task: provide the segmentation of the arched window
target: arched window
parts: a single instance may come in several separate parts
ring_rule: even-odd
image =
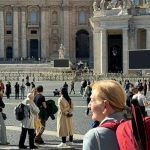
[[[58,15],[56,11],[53,11],[52,16],[52,23],[53,25],[57,25],[58,23]]]
[[[7,12],[6,15],[6,25],[12,25],[12,13],[11,12]]]
[[[37,11],[33,10],[35,11],[31,11],[30,20],[31,24],[33,25],[37,24],[37,17],[38,19]]]
[[[83,11],[80,11],[79,18],[79,24],[85,24],[86,22],[86,15],[85,11],[81,10]]]

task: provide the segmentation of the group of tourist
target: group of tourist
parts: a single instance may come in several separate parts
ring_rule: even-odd
[[[25,94],[28,93],[29,93],[30,90],[35,87],[35,83],[33,82],[30,83],[29,80],[28,81],[27,79],[25,84],[24,80],[23,78],[21,83],[20,85],[17,81],[14,86],[14,91],[15,99],[21,99],[19,98],[23,99],[25,98]],[[10,100],[10,97],[12,93],[12,86],[10,81],[7,82],[5,86],[3,82],[1,81],[3,80],[0,80],[0,88],[6,96],[8,100],[9,98]]]
[[[109,128],[103,127],[103,124],[111,120],[116,121],[126,120],[127,118],[124,112],[125,112],[126,108],[130,108],[132,99],[137,99],[143,116],[146,116],[147,114],[145,110],[145,105],[149,103],[143,93],[144,87],[144,83],[140,82],[139,80],[137,84],[132,84],[128,81],[126,81],[124,87],[118,82],[114,80],[103,80],[95,82],[91,84],[90,81],[84,80],[81,85],[82,89],[83,98],[86,97],[87,103],[87,110],[86,114],[88,115],[91,109],[92,119],[98,124],[93,127],[98,127],[90,130],[85,134],[83,141],[83,150],[94,150],[92,149],[99,150],[108,149],[115,150],[119,149],[119,147],[115,132]],[[43,95],[43,86],[39,86],[31,90],[28,94],[26,99],[21,102],[27,106],[25,110],[26,114],[24,119],[22,121],[22,129],[19,142],[19,148],[27,149],[27,145],[24,145],[26,137],[27,131],[29,135],[29,148],[34,149],[39,148],[33,143],[43,144],[44,140],[42,139],[42,135],[45,129],[46,123],[46,119],[41,117],[40,114],[42,110],[47,108],[45,97]],[[59,137],[61,137],[62,142],[56,147],[63,148],[67,147],[66,141],[66,137],[69,136],[69,145],[73,145],[73,124],[72,120],[73,112],[73,103],[68,93],[68,85],[66,81],[60,91],[60,96],[58,99],[57,125],[57,133]],[[2,110],[5,106],[2,100],[3,95],[0,95],[0,123],[3,129],[1,130],[0,139],[1,144],[8,144],[6,136],[6,129],[2,115]],[[3,93],[3,90],[0,91]]]
[[[22,105],[23,103],[25,105],[24,110],[25,117],[24,118],[21,122],[22,124],[22,128],[20,137],[19,142],[19,148],[24,149],[28,148],[26,147],[28,146],[24,145],[26,137],[27,131],[29,135],[29,145],[30,149],[35,149],[39,148],[33,143],[42,144],[44,144],[44,140],[42,139],[42,135],[45,129],[47,119],[41,115],[39,114],[43,113],[43,109],[47,110],[46,109],[47,107],[45,98],[42,93],[43,93],[43,86],[37,86],[39,87],[34,88],[27,94],[27,98],[22,101]],[[60,147],[66,147],[66,137],[69,136],[69,140],[70,144],[71,145],[73,141],[73,125],[72,118],[73,104],[70,97],[69,98],[68,92],[66,87],[62,87],[60,94],[61,94],[58,100],[58,104],[57,123],[57,130],[58,136],[62,138],[62,142],[57,146]],[[1,91],[0,100],[0,127],[1,125],[0,133],[1,131],[0,138],[0,144],[9,144],[7,141],[6,131],[6,127],[2,115],[2,110],[5,106],[5,105],[2,99],[3,97],[3,91]]]

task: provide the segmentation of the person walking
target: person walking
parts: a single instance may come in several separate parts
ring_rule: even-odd
[[[68,85],[66,81],[63,86],[65,89],[66,87],[67,93],[68,91]]]
[[[20,87],[17,81],[14,87],[15,89],[15,99],[19,99],[19,93]]]
[[[84,78],[81,82],[80,90],[80,94],[83,95],[86,85],[87,87],[87,82]]]
[[[143,86],[144,90],[144,96],[146,96],[147,92],[148,87],[147,89],[148,86],[147,85],[147,80],[144,80]]]
[[[24,145],[26,137],[27,131],[29,135],[29,145],[30,149],[36,149],[38,148],[34,143],[35,132],[34,121],[35,116],[37,116],[39,112],[39,109],[38,108],[33,101],[34,99],[34,94],[32,93],[28,93],[27,97],[26,99],[22,101],[22,104],[26,105],[24,107],[25,117],[22,121],[22,127],[19,143],[19,148],[24,149],[25,149],[28,147]]]
[[[8,81],[6,85],[6,89],[5,93],[7,97],[7,99],[10,99],[11,89],[11,83]]]
[[[90,81],[87,82],[87,87],[86,85],[83,96],[83,100],[85,96],[86,97],[87,105],[87,109],[86,114],[89,115],[89,110],[90,110],[88,106],[89,103],[91,99],[90,97],[92,93],[92,89],[90,85]]]
[[[31,89],[35,88],[35,86],[34,82],[31,82]]]
[[[72,81],[70,87],[71,85],[71,89],[69,94],[73,93],[71,92],[73,91],[75,95],[74,84],[75,84],[74,81]]]
[[[0,91],[0,134],[1,132],[0,137],[0,144],[5,145],[10,144],[7,142],[6,129],[6,128],[2,114],[3,110],[4,107],[5,109],[5,105],[2,99],[3,99],[3,91]]]
[[[60,138],[61,136],[62,142],[56,147],[60,148],[64,148],[67,147],[66,141],[66,137],[69,136],[69,143],[70,141],[69,145],[72,145],[73,143],[73,122],[72,120],[73,104],[70,97],[69,96],[67,91],[66,88],[62,88],[61,91],[61,96],[58,100],[58,107],[57,124],[57,133]]]
[[[39,108],[40,112],[38,117],[40,124],[39,129],[36,129],[36,133],[37,133],[35,138],[35,142],[39,144],[44,144],[44,142],[41,136],[42,136],[43,133],[45,129],[46,123],[46,119],[44,118],[48,117],[44,115],[46,114],[42,115],[39,115],[43,113],[43,109],[44,110],[47,108],[45,98],[42,94],[43,92],[43,86],[41,85],[39,85],[36,89],[37,92],[34,98],[34,101],[37,107]]]
[[[21,99],[24,99],[25,93],[25,86],[23,82],[22,81],[22,85],[20,87],[21,95]]]
[[[0,90],[4,93],[5,88],[4,84],[2,80],[0,80]]]
[[[30,91],[30,85],[31,85],[29,81],[27,81],[25,85],[26,85],[26,90],[28,94]]]
[[[134,95],[133,95],[132,99],[137,99],[141,110],[141,113],[145,116],[147,116],[147,113],[145,109],[145,104],[147,104],[147,102],[146,98],[142,92],[143,92],[144,88],[143,86],[139,86],[138,89],[138,93]]]

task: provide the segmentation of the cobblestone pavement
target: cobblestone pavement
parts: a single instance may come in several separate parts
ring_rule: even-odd
[[[73,146],[66,148],[69,149],[82,149],[82,143],[83,135],[91,128],[90,125],[90,120],[91,122],[90,116],[87,116],[85,112],[86,110],[86,100],[81,97],[79,93],[80,82],[79,84],[79,82],[75,84],[75,88],[76,94],[72,93],[70,95],[74,104],[74,115],[73,113],[74,127],[75,133],[74,138],[74,142]],[[0,149],[18,149],[17,145],[19,140],[20,132],[20,122],[15,120],[14,112],[14,108],[21,100],[14,100],[14,94],[11,95],[13,96],[8,101],[4,96],[4,101],[6,105],[4,111],[7,115],[8,118],[5,122],[7,128],[7,132],[8,142],[10,142],[10,145],[6,146],[4,146],[0,145]],[[50,117],[46,125],[46,130],[44,133],[43,138],[46,144],[42,145],[40,145],[40,149],[57,149],[56,146],[57,145],[61,142],[61,140],[56,134],[56,119],[51,121]],[[55,101],[57,105],[57,101],[58,97],[53,97],[53,90],[56,88],[60,89],[61,88],[64,82],[58,81],[59,82],[51,81],[39,82],[41,81],[37,82],[36,81],[36,86],[38,85],[42,85],[44,86],[44,90],[43,94],[46,96],[46,100],[51,99],[55,100]],[[27,137],[26,145],[28,145],[28,139]],[[12,89],[15,83],[15,82],[12,83]],[[14,89],[13,89],[12,93],[14,93]],[[70,82],[67,83],[70,84]]]
[[[74,104],[74,112],[73,117],[75,134],[74,137],[74,142],[73,146],[66,148],[69,149],[82,149],[82,142],[84,134],[91,128],[90,123],[91,122],[90,115],[88,117],[86,114],[86,100],[82,98],[80,94],[79,95],[80,88],[80,84],[78,81],[75,85],[75,88],[76,94],[70,94],[71,97]],[[15,100],[12,96],[8,101],[4,96],[4,101],[6,105],[6,107],[4,111],[7,115],[8,118],[5,122],[7,128],[7,132],[8,142],[10,142],[9,146],[0,145],[0,149],[18,149],[17,145],[18,145],[19,138],[20,134],[20,122],[15,120],[14,111],[14,107],[22,100]],[[56,146],[57,145],[61,142],[61,140],[56,134],[56,119],[51,121],[50,117],[48,121],[47,120],[46,130],[44,133],[43,138],[45,142],[45,144],[38,147],[41,149],[57,149]],[[42,93],[46,96],[46,100],[51,99],[55,100],[55,101],[57,105],[57,101],[58,97],[53,97],[53,90],[56,88],[60,89],[62,86],[64,82],[60,81],[56,82],[57,81],[42,81],[44,82],[38,81],[40,82],[36,82],[36,86],[39,85],[43,85],[44,87],[44,93]],[[28,144],[28,139],[27,137],[26,144],[27,146]],[[14,82],[13,81],[12,86],[13,87],[14,86]],[[150,111],[150,108],[147,109]],[[67,83],[70,84],[70,82]],[[149,92],[148,95],[150,95]]]

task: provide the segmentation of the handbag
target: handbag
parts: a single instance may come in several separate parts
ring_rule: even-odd
[[[4,113],[2,113],[3,120],[6,120],[7,118],[6,114]]]
[[[74,115],[71,113],[66,114],[67,117],[72,117]]]

